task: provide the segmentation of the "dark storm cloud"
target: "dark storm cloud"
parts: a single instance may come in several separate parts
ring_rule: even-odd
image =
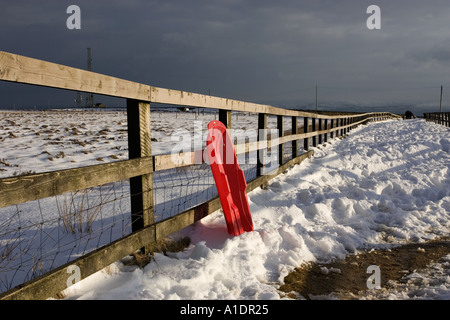
[[[450,43],[448,33],[450,6],[444,1],[346,1],[321,0],[317,1],[219,0],[201,1],[145,0],[119,1],[47,1],[43,4],[31,1],[6,2],[0,15],[0,32],[1,50],[12,52],[81,68],[85,67],[86,47],[93,47],[94,71],[153,85],[216,95],[258,102],[309,103],[314,100],[314,87],[319,85],[321,101],[339,101],[373,103],[397,101],[423,102],[434,98],[434,91],[417,96],[417,88],[428,88],[447,83],[450,63]],[[66,9],[72,3],[81,7],[81,30],[67,30],[66,25]],[[381,7],[381,30],[370,30],[366,27],[367,7],[373,3]]]

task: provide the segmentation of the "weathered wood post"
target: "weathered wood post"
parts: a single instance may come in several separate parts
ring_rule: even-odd
[[[316,132],[316,118],[312,118],[312,132]],[[317,137],[316,135],[312,137],[313,142],[313,146],[316,147],[317,147]]]
[[[283,116],[278,114],[277,119],[278,137],[281,138],[284,136],[284,125]],[[284,148],[284,144],[282,143],[281,142],[278,146],[278,164],[281,166],[283,164]]]
[[[297,118],[296,116],[292,116],[291,119],[291,134],[294,135],[298,133],[298,123]],[[297,148],[298,143],[297,140],[293,140],[292,143],[292,159],[296,158],[298,155],[298,146]]]
[[[131,99],[127,99],[128,144],[130,159],[151,156],[151,138],[150,115],[150,103]],[[155,223],[154,210],[153,185],[153,168],[149,168],[150,173],[132,178],[130,178],[131,210],[132,231],[134,232],[139,230],[146,226],[151,225]]]
[[[324,123],[325,130],[328,130],[328,119],[326,119],[325,118]],[[328,133],[325,133],[324,136],[324,142],[326,143],[328,140]]]
[[[322,131],[322,119],[320,118],[317,120],[319,121],[318,124],[318,131]],[[322,136],[322,134],[319,134],[318,137],[318,144],[321,145],[323,141]]]
[[[337,125],[336,128],[340,128],[342,125],[342,118],[340,118],[335,121],[337,121]],[[337,129],[336,132],[336,137],[340,137],[342,134],[342,129]]]
[[[267,114],[263,113],[259,113],[258,116],[258,144],[262,141],[267,140],[267,131],[266,133],[267,125]],[[264,175],[266,156],[267,149],[263,149],[258,146],[258,151],[257,172],[257,176],[261,176]]]
[[[304,133],[308,133],[309,127],[308,129],[309,124],[308,117],[304,117]],[[304,139],[304,150],[307,151],[309,150],[309,138],[307,137],[305,138]]]
[[[230,110],[226,110],[220,109],[219,112],[219,121],[220,121],[224,124],[227,129],[231,129],[231,112]]]
[[[334,119],[330,119],[330,129],[334,129],[333,128]],[[330,134],[330,138],[333,139],[334,135],[334,131],[331,131]]]

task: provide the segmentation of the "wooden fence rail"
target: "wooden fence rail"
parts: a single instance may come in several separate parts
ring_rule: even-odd
[[[327,139],[344,135],[357,126],[366,122],[400,117],[387,112],[350,114],[324,114],[278,108],[272,106],[240,101],[188,92],[155,87],[31,58],[0,51],[0,80],[125,98],[127,109],[129,160],[119,161],[111,163],[0,179],[0,208],[97,186],[126,179],[130,181],[132,233],[66,264],[0,294],[0,299],[46,299],[67,288],[68,268],[75,266],[81,270],[81,280],[142,247],[154,245],[159,240],[222,208],[218,197],[159,222],[155,222],[154,211],[153,172],[190,165],[203,160],[203,150],[196,150],[178,154],[180,161],[174,162],[171,154],[153,155],[151,147],[151,120],[150,103],[157,103],[215,109],[219,109],[219,120],[231,129],[231,111],[252,113],[258,116],[258,141],[236,144],[237,153],[258,152],[257,176],[254,180],[248,181],[247,192],[264,185],[272,178],[292,166],[313,155],[313,150],[309,150],[311,140],[314,147],[327,141]],[[269,146],[279,148],[278,166],[269,172],[265,171],[264,153]],[[278,137],[274,139],[259,133],[267,129],[267,116],[277,116]],[[292,144],[292,156],[287,161],[284,157],[284,145]],[[288,135],[283,124],[284,117],[290,117],[292,125]],[[303,141],[304,152],[300,153],[298,141]]]

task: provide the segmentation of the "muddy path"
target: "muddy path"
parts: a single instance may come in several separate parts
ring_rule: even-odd
[[[388,250],[373,250],[349,256],[344,260],[340,260],[325,264],[311,263],[303,265],[292,272],[284,279],[284,283],[279,289],[291,298],[301,298],[308,299],[331,295],[339,299],[356,299],[370,288],[367,287],[378,284],[383,288],[387,288],[404,277],[416,270],[426,268],[430,263],[437,262],[446,255],[450,254],[450,238],[446,237],[424,243],[416,243],[399,246]],[[368,270],[369,266],[378,266],[380,271]],[[379,275],[377,280],[375,274]]]

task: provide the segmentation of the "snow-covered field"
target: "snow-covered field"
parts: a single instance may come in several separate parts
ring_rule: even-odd
[[[223,214],[219,211],[172,236],[190,236],[191,245],[181,253],[155,254],[154,260],[143,269],[117,262],[65,290],[68,299],[280,299],[280,292],[276,289],[290,271],[307,261],[324,262],[354,254],[363,249],[384,248],[404,243],[425,241],[449,234],[450,192],[450,136],[448,128],[418,119],[408,121],[396,120],[374,123],[354,129],[346,139],[333,139],[324,147],[315,148],[315,156],[292,168],[272,181],[266,190],[257,189],[248,194],[255,230],[234,238],[228,235]],[[66,113],[53,111],[42,113],[0,112],[0,141],[2,148],[0,159],[0,177],[86,165],[127,158],[126,117],[123,111]],[[439,272],[418,271],[409,278],[422,278],[417,292],[418,298],[438,298],[449,299],[450,278],[447,261],[432,267]],[[188,131],[196,115],[190,113],[191,121],[181,122],[177,114],[152,113],[152,153],[167,153],[172,146],[167,140],[173,132],[174,123],[185,125]],[[411,299],[399,285],[398,291],[375,290],[366,298],[375,299]],[[240,121],[240,127],[245,129],[249,119],[242,117],[231,122]],[[214,115],[207,115],[203,122],[214,119]],[[418,281],[411,281],[411,286],[417,286]]]
[[[2,220],[0,224],[0,292],[20,284],[130,233],[131,229],[129,182],[125,180],[114,183],[0,209]],[[41,111],[0,111],[0,142],[2,147],[0,157],[0,178],[111,162],[128,158],[127,125],[126,112],[122,109],[56,109]],[[159,171],[154,173],[155,215],[156,222],[167,218],[215,197],[217,193],[209,166],[204,164],[188,168]],[[206,144],[207,126],[208,122],[218,117],[218,113],[200,111],[186,112],[168,108],[152,110],[152,150],[154,154],[190,151],[192,147],[199,149]],[[244,114],[234,113],[232,124],[242,132],[255,125],[256,117]],[[273,116],[270,122],[272,126],[277,122]],[[256,165],[249,165],[252,174]]]
[[[165,255],[156,253],[153,261],[144,268],[126,266],[118,262],[67,289],[65,293],[69,299],[280,299],[277,287],[292,269],[307,261],[328,261],[358,252],[358,250],[384,248],[410,242],[421,242],[449,234],[450,192],[450,136],[448,128],[417,119],[409,121],[388,121],[361,126],[355,130],[345,140],[334,139],[325,147],[315,149],[315,156],[274,179],[266,190],[257,189],[248,194],[255,230],[233,238],[227,234],[225,222],[221,213],[217,212],[180,232],[177,236],[188,235],[192,244],[182,252]],[[431,266],[436,272],[416,270],[409,278],[422,278],[418,289],[416,280],[408,282],[416,294],[411,296],[405,294],[405,287],[374,290],[366,299],[402,299],[421,298],[450,299],[450,280],[447,255],[445,262]]]

